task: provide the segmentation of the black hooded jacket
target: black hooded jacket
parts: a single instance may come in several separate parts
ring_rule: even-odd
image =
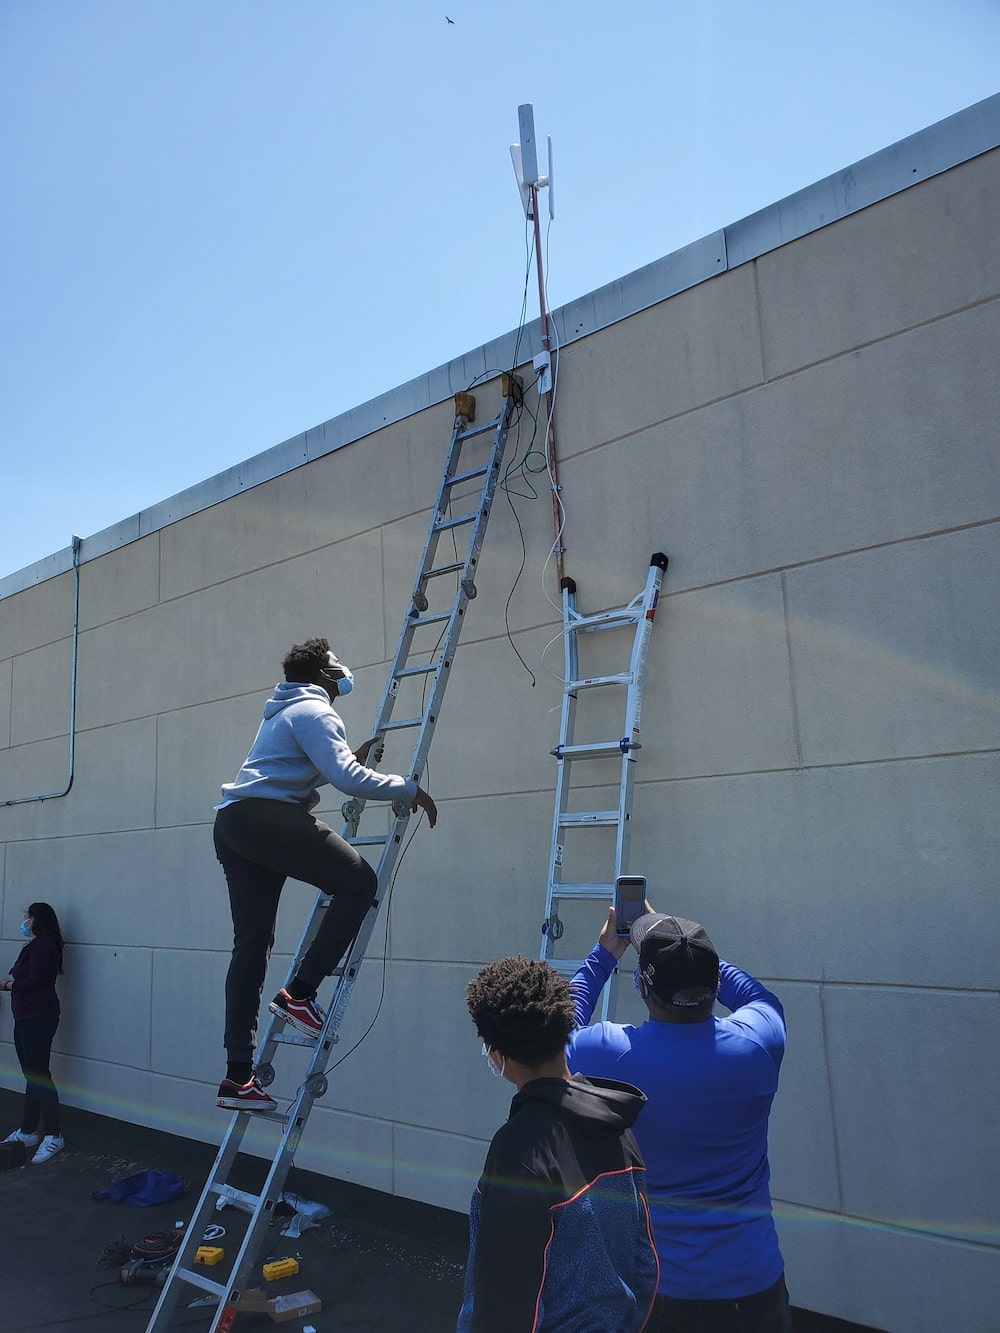
[[[643,1165],[631,1128],[646,1098],[632,1085],[576,1075],[571,1079],[541,1078],[525,1084],[512,1100],[508,1121],[494,1136],[470,1211],[470,1247],[459,1333],[550,1333],[556,1329],[580,1333],[629,1333],[644,1327],[657,1286],[657,1261],[649,1221]]]

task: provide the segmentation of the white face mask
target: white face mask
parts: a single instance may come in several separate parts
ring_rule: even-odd
[[[501,1055],[501,1064],[499,1069],[492,1057],[491,1051],[484,1042],[482,1046],[482,1052],[486,1060],[489,1069],[492,1075],[496,1077],[502,1077],[505,1070],[505,1057]]]

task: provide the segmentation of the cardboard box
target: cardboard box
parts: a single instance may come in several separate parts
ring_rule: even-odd
[[[312,1291],[307,1289],[268,1298],[263,1289],[257,1288],[244,1292],[237,1308],[240,1312],[266,1312],[274,1322],[279,1323],[321,1312],[323,1303]]]

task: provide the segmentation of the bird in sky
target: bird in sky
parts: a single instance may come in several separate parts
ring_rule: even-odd
[[[446,19],[447,23],[452,25],[454,26],[455,21],[446,15]]]

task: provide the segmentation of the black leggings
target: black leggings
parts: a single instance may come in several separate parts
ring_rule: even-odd
[[[43,1125],[45,1135],[60,1136],[60,1107],[58,1095],[49,1068],[52,1043],[59,1023],[59,1016],[14,1020],[14,1047],[27,1085],[20,1129],[23,1134],[33,1134]]]
[[[313,991],[331,973],[351,945],[377,892],[377,875],[353,847],[297,804],[253,797],[233,803],[217,813],[214,832],[216,853],[227,877],[234,928],[234,944],[226,984],[225,1046],[230,1062],[252,1061],[260,1002],[270,952],[281,890],[287,876],[312,885],[333,899],[324,912],[316,935],[297,970],[297,980]]]

